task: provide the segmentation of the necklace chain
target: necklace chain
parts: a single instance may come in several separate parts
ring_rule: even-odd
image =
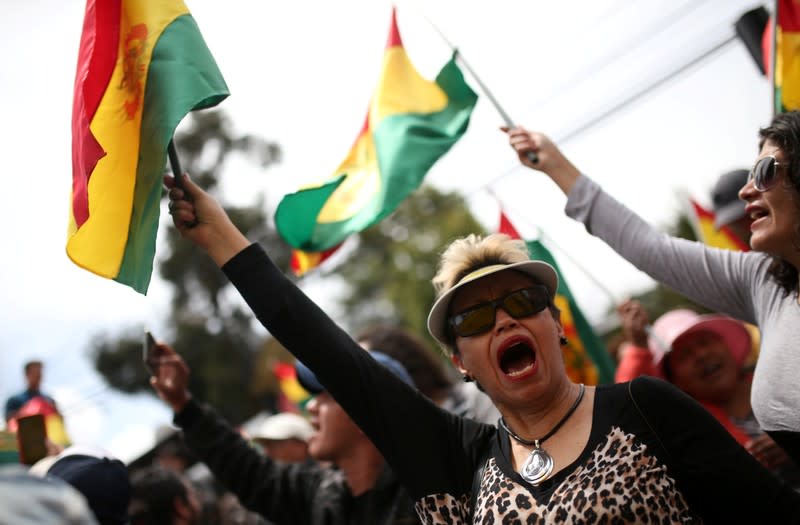
[[[499,422],[502,428],[514,439],[518,442],[524,445],[539,448],[541,443],[542,443],[556,433],[560,428],[575,411],[583,398],[585,390],[585,385],[580,383],[580,388],[578,396],[568,411],[556,425],[547,433],[541,438],[532,440],[528,440],[521,437],[509,428],[503,418],[500,418]]]

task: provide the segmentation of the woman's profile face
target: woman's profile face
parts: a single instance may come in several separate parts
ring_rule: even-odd
[[[759,159],[769,155],[775,156],[779,165],[777,169],[777,182],[765,192],[758,192],[750,180],[740,191],[740,198],[746,201],[745,212],[752,221],[750,226],[751,234],[750,244],[753,249],[795,262],[800,256],[795,245],[795,226],[800,219],[800,215],[795,199],[798,197],[793,189],[787,184],[788,166],[782,165],[789,160],[773,141],[766,140],[759,155]]]
[[[486,332],[466,337],[457,337],[455,342],[458,352],[453,359],[455,364],[462,372],[474,377],[498,407],[524,403],[550,389],[558,386],[566,377],[559,337],[563,332],[559,321],[554,319],[549,308],[519,319],[513,317],[499,305],[495,310],[494,322]],[[468,284],[458,291],[451,304],[450,312],[451,316],[485,303],[503,298],[510,293],[537,285],[536,281],[527,275],[513,270],[506,270]]]

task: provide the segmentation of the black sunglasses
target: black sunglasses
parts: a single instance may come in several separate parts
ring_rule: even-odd
[[[764,192],[772,188],[776,183],[778,179],[777,171],[779,167],[788,167],[789,163],[777,161],[776,157],[770,155],[759,159],[749,173],[748,178],[748,182],[753,181],[755,189],[760,192]]]
[[[504,296],[494,300],[476,305],[454,315],[450,318],[449,323],[455,336],[466,337],[480,334],[492,329],[495,323],[496,311],[497,307],[501,307],[510,315],[516,319],[527,317],[535,314],[545,309],[550,303],[550,298],[548,290],[544,285],[537,285],[532,287],[513,291]]]

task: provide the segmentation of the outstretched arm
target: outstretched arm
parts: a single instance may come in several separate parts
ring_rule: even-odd
[[[481,450],[474,450],[471,445],[494,434],[492,427],[461,419],[444,412],[377,362],[277,269],[260,246],[250,244],[236,229],[216,202],[188,179],[184,181],[185,191],[174,187],[172,179],[165,179],[170,190],[171,212],[176,226],[182,234],[206,250],[225,273],[261,322],[277,340],[307,366],[378,448],[412,494],[418,496],[434,493],[443,489],[467,492]],[[444,479],[421,474],[429,471],[443,473]]]
[[[658,231],[629,209],[601,190],[598,184],[582,175],[547,136],[518,127],[507,131],[511,145],[526,166],[546,173],[568,197],[566,209],[567,215],[584,223],[590,233],[600,238],[632,264],[652,277],[712,310],[719,311],[752,323],[756,323],[753,298],[766,276],[764,265],[769,262],[762,254],[737,252],[706,247],[701,243],[675,238]],[[535,151],[539,158],[538,163],[532,164],[524,154],[528,151]]]

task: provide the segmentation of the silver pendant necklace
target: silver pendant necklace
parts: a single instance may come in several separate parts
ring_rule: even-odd
[[[541,448],[541,443],[556,433],[577,408],[583,398],[585,390],[585,385],[581,384],[578,396],[571,407],[558,423],[543,437],[535,440],[527,440],[519,436],[509,428],[502,417],[499,421],[501,427],[515,440],[524,445],[533,447],[528,457],[524,462],[519,472],[521,477],[528,482],[535,485],[547,479],[553,471],[554,465],[553,459],[545,450]]]

